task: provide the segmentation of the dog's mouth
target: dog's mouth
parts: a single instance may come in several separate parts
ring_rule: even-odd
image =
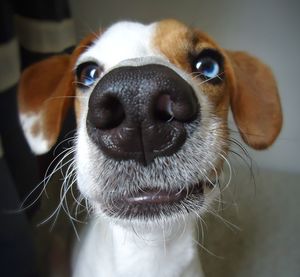
[[[146,188],[133,193],[111,197],[104,207],[105,212],[110,216],[121,218],[133,218],[152,219],[164,216],[169,216],[180,213],[187,213],[192,209],[196,209],[203,204],[204,198],[204,188],[207,184],[204,182],[200,182],[191,186],[182,188],[183,189],[166,190],[159,188]]]
[[[185,188],[178,190],[169,191],[161,189],[149,189],[143,190],[130,196],[128,196],[124,197],[124,202],[125,200],[128,204],[145,205],[165,205],[174,203],[182,201],[185,198],[191,195],[192,194],[201,194],[203,193],[203,189],[202,184],[198,184],[192,187],[190,191],[189,192],[188,188]]]

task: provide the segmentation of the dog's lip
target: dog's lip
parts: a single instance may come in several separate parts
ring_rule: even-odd
[[[119,194],[113,194],[103,206],[104,212],[111,216],[121,219],[129,219],[138,218],[144,220],[150,220],[156,218],[160,218],[163,216],[167,217],[177,213],[188,212],[193,208],[198,209],[203,204],[204,198],[204,191],[207,186],[207,182],[203,180],[193,184],[188,185],[188,184],[181,188],[179,187],[167,190],[160,187],[148,186],[144,187],[137,191],[133,191]]]
[[[159,205],[170,204],[182,201],[189,196],[193,194],[203,194],[203,184],[204,183],[200,182],[190,187],[185,187],[181,189],[173,190],[166,190],[158,188],[150,188],[144,189],[140,191],[129,196],[124,196],[123,200],[129,204],[142,205]]]

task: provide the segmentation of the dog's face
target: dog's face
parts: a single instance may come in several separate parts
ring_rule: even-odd
[[[236,122],[244,141],[253,148],[262,149],[271,145],[279,133],[282,121],[280,104],[274,79],[270,70],[255,58],[244,53],[225,51],[206,35],[175,20],[167,20],[148,25],[128,22],[117,23],[100,34],[90,36],[81,43],[71,56],[54,57],[33,66],[24,73],[21,81],[19,97],[22,124],[32,148],[37,154],[48,151],[56,141],[67,104],[74,99],[78,130],[76,145],[76,163],[77,181],[80,191],[90,202],[97,213],[122,220],[150,221],[171,218],[191,213],[199,214],[214,196],[216,191],[215,186],[229,147],[229,134],[227,124],[228,109],[230,105]]]

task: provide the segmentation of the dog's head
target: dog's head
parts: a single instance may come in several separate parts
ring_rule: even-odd
[[[236,124],[245,143],[256,149],[263,149],[271,145],[280,132],[282,122],[281,107],[274,78],[269,68],[255,58],[243,52],[233,52],[224,50],[205,34],[196,29],[190,28],[175,20],[167,20],[147,25],[129,22],[117,23],[100,34],[91,35],[81,42],[72,55],[56,56],[33,65],[24,72],[20,83],[19,100],[21,122],[32,150],[38,154],[48,151],[56,142],[63,118],[70,103],[74,103],[78,127],[76,147],[76,164],[77,182],[81,192],[90,202],[97,212],[113,218],[145,220],[168,218],[194,211],[201,212],[213,194],[216,177],[220,172],[229,147],[229,134],[227,124],[228,108],[231,107]]]

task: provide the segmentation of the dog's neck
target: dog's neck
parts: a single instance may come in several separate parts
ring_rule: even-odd
[[[93,277],[108,276],[141,276],[145,277],[160,276],[173,277],[178,276],[202,276],[194,235],[194,221],[178,222],[150,228],[133,228],[121,226],[104,220],[94,219],[93,226],[91,226],[86,234],[84,243],[79,255],[74,262],[75,268],[75,277],[89,276]],[[93,269],[93,272],[88,271],[89,267]]]

